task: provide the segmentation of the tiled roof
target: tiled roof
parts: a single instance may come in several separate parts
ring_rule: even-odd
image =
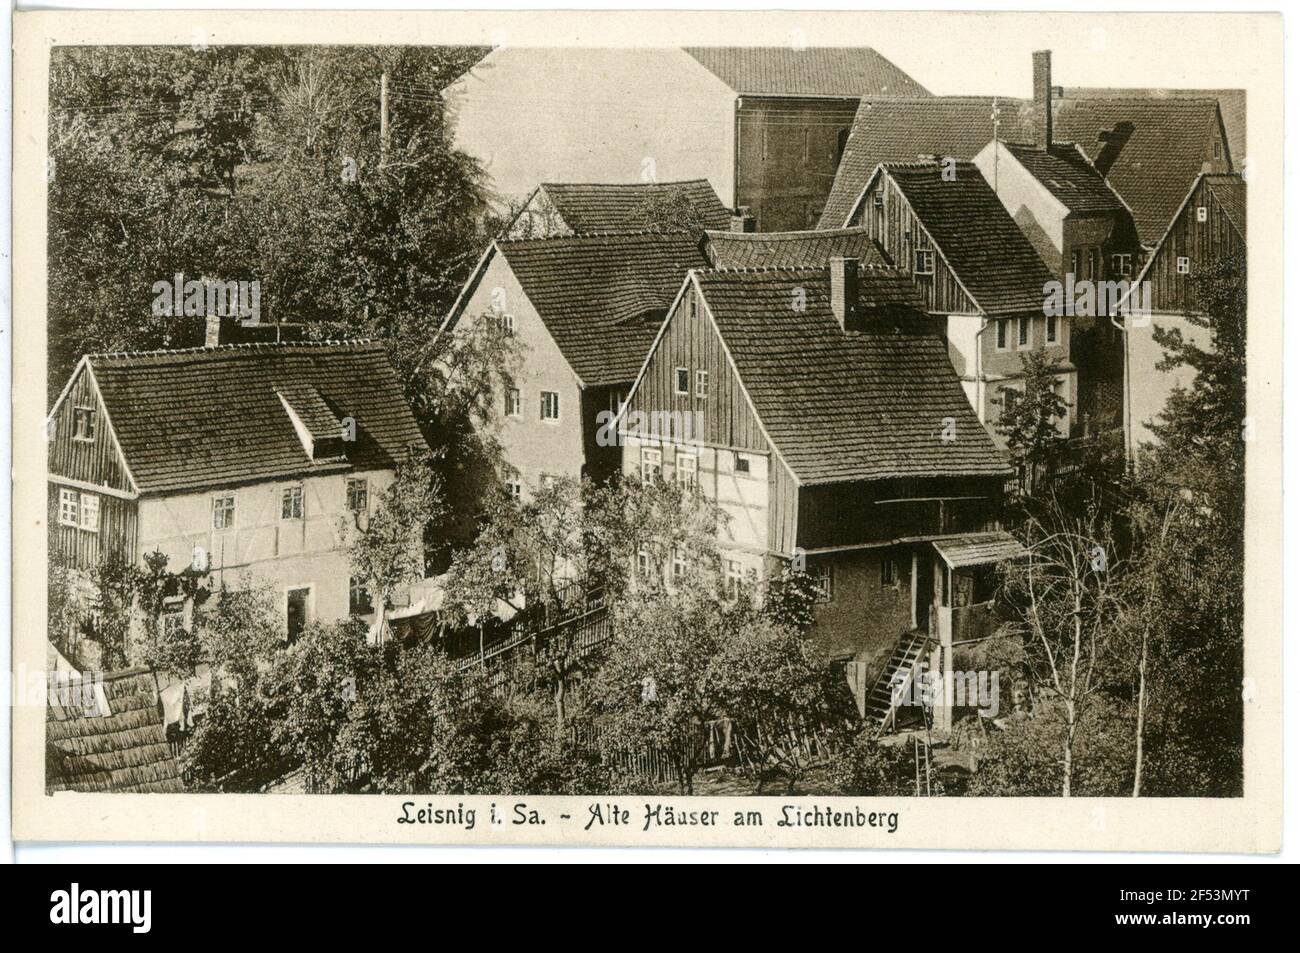
[[[1131,208],[1140,239],[1147,244],[1160,239],[1208,157],[1207,143],[1218,131],[1217,101],[1210,99],[1062,99],[1054,104],[1054,139],[1075,142],[1104,173],[1108,181]],[[1111,162],[1101,154],[1107,145],[1099,136],[1116,129],[1128,134]]]
[[[932,543],[943,559],[951,568],[956,569],[970,566],[987,565],[1020,558],[1028,554],[1027,548],[1008,531],[992,531],[991,532],[959,534],[933,539]]]
[[[1241,176],[1229,174],[1206,174],[1203,179],[1244,241],[1247,234],[1247,206],[1246,185]]]
[[[1124,205],[1097,170],[1073,143],[1055,143],[1049,151],[1034,145],[1005,143],[1004,148],[1059,201],[1072,212],[1106,212],[1124,210]]]
[[[864,280],[862,299],[875,326],[870,331],[844,333],[831,310],[828,270],[819,268],[699,272],[696,280],[763,426],[781,455],[802,483],[922,476],[998,475],[1008,472],[1008,465],[975,415],[950,362],[944,342],[938,335],[912,331],[907,301],[885,301],[873,281]],[[805,311],[797,311],[789,306],[796,289],[804,289]],[[945,440],[946,428],[956,439]]]
[[[928,91],[890,61],[872,49],[860,47],[809,47],[799,50],[792,46],[773,47],[688,47],[684,50],[735,91],[742,94],[821,96],[927,96]]]
[[[1042,309],[1045,285],[1053,276],[973,162],[959,162],[954,165],[954,179],[944,178],[945,167],[935,163],[897,163],[884,165],[883,170],[892,178],[930,236],[944,261],[979,308],[989,314]]]
[[[615,184],[544,183],[540,187],[568,228],[578,234],[601,232],[642,230],[649,227],[643,213],[647,203],[657,198],[675,194],[684,198],[697,213],[703,228],[722,229],[730,225],[730,213],[706,179],[676,182]]]
[[[1069,87],[1064,90],[1066,99],[1088,99],[1216,99],[1218,103],[1228,139],[1234,171],[1239,171],[1246,156],[1247,140],[1247,95],[1245,89],[1209,89],[1129,88],[1095,88]]]
[[[73,681],[57,690],[47,710],[46,733],[46,792],[69,791],[94,792],[178,793],[184,791],[180,771],[168,743],[152,674],[142,667],[102,675],[102,696],[94,692],[94,675]],[[81,704],[83,694],[90,705]],[[106,700],[107,712],[101,709]]]
[[[1076,143],[1103,173],[1132,213],[1142,242],[1158,241],[1202,167],[1209,139],[1218,127],[1215,99],[1098,97],[1057,99],[1053,104],[1054,141]],[[881,162],[911,161],[921,154],[948,156],[960,160],[972,159],[994,137],[992,97],[935,97],[909,100],[862,100],[820,222],[823,227],[843,226],[875,167]],[[1032,101],[998,97],[997,137],[1006,142],[1032,142],[1037,121]],[[1099,161],[1104,146],[1103,135],[1117,130],[1128,133],[1125,140]]]
[[[922,155],[940,155],[969,161],[994,138],[993,97],[943,97],[919,99],[864,99],[859,105],[834,182],[820,221],[820,228],[837,228],[843,225],[876,166],[883,162],[912,162]],[[1008,129],[1019,130],[1018,112],[1028,108],[1021,100],[998,98],[999,134],[1006,139]]]
[[[685,233],[669,234],[636,233],[497,242],[497,247],[571,367],[586,387],[619,384],[634,380],[659,328],[689,269],[708,266],[699,237]]]
[[[708,231],[706,251],[715,268],[824,267],[831,257],[854,257],[867,264],[885,267],[886,263],[880,251],[870,239],[867,229],[858,227],[834,230],[765,233],[743,233],[719,231]]]
[[[140,493],[166,492],[305,475],[326,470],[387,468],[404,458],[410,445],[426,445],[381,343],[353,343],[237,345],[213,348],[88,356],[88,360],[124,456]],[[346,460],[312,463],[279,395],[285,394],[298,413],[307,415],[309,429],[323,427],[324,414],[355,419],[357,440],[342,443]]]

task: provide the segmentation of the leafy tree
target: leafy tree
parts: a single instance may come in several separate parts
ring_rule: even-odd
[[[701,232],[707,227],[702,213],[691,200],[687,192],[681,188],[652,189],[630,215],[631,220],[641,222],[644,230],[663,233],[676,232]]]
[[[910,744],[885,745],[864,733],[841,742],[830,757],[829,768],[831,783],[837,793],[849,796],[911,796],[922,793],[918,779],[914,747]],[[937,775],[932,775],[929,789],[931,794],[944,794],[943,783]]]
[[[1021,467],[1026,493],[1032,497],[1036,492],[1040,477],[1053,456],[1065,439],[1058,428],[1059,422],[1065,418],[1069,405],[1059,393],[1057,379],[1061,371],[1059,358],[1049,358],[1045,349],[1038,347],[1021,356],[1023,390],[1004,389],[1001,399],[1002,413],[996,429],[1006,438],[1008,448]]]
[[[815,620],[814,609],[820,593],[816,582],[808,573],[787,567],[782,570],[781,575],[768,584],[763,603],[763,613],[778,624],[788,626],[801,634],[806,634]]]

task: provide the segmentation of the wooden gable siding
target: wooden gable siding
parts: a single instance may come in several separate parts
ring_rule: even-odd
[[[694,288],[690,287],[681,298],[653,352],[647,369],[631,399],[629,414],[644,414],[641,434],[668,441],[681,441],[688,437],[691,442],[769,454],[770,447],[731,367],[721,342]],[[676,394],[675,378],[679,366],[689,372],[689,394]],[[700,369],[708,372],[708,397],[696,398],[696,373]],[[625,423],[629,430],[636,430],[636,418],[630,416]],[[690,434],[680,432],[681,423],[690,419]],[[691,313],[691,302],[696,301],[695,314]],[[667,432],[670,424],[676,432]]]
[[[881,245],[892,264],[910,274],[921,295],[927,311],[933,314],[981,314],[980,310],[963,289],[891,178],[883,173],[872,182],[850,224],[868,227],[872,239]],[[918,275],[914,273],[914,251],[923,249],[934,250],[934,275]],[[881,195],[882,205],[878,208],[875,203],[875,195]]]
[[[1176,219],[1170,231],[1155,253],[1144,280],[1150,281],[1152,309],[1155,313],[1185,314],[1198,312],[1198,306],[1195,284],[1195,274],[1217,258],[1234,255],[1245,256],[1245,244],[1207,183],[1202,180]],[[1176,271],[1178,257],[1189,257],[1191,274],[1180,274]],[[1207,208],[1207,221],[1201,223],[1196,219],[1199,206]]]
[[[122,462],[121,455],[108,427],[105,410],[88,368],[84,366],[79,369],[52,422],[52,432],[47,432],[47,467],[50,474],[98,486],[107,486],[120,491],[131,492],[133,488]],[[88,441],[75,439],[74,412],[75,408],[91,408],[94,412],[94,440]]]
[[[60,491],[64,489],[78,493],[79,499],[94,492],[52,482],[48,486],[48,518],[50,551],[63,553],[77,569],[89,570],[101,562],[110,561],[133,563],[137,561],[138,522],[136,501],[96,493],[99,509],[99,522],[97,532],[59,523]]]
[[[785,556],[792,555],[797,544],[799,488],[792,474],[783,461],[773,455],[770,461],[768,476],[769,487],[768,528],[769,548],[772,552]]]

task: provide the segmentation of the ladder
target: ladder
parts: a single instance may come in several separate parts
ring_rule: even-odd
[[[912,632],[901,637],[866,700],[866,718],[876,726],[876,733],[880,734],[894,720],[897,709],[905,698],[928,640],[928,635],[920,632]]]

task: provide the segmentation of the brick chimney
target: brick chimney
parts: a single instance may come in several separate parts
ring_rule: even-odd
[[[729,230],[734,233],[751,233],[755,231],[755,221],[748,206],[739,206],[731,216]]]
[[[226,344],[234,343],[237,332],[239,320],[237,316],[210,315],[206,316],[204,347],[211,348]]]
[[[244,325],[238,316],[206,315],[204,321],[204,347],[211,348],[225,345],[240,344],[289,342],[307,340],[306,326],[295,324],[276,324],[272,323]]]
[[[865,322],[859,296],[859,259],[855,258],[832,257],[829,261],[830,279],[830,294],[832,310],[843,331],[865,331]]]
[[[1041,116],[1041,121],[1036,129],[1035,144],[1045,150],[1053,143],[1052,115],[1051,50],[1033,51],[1033,92],[1035,116]]]

